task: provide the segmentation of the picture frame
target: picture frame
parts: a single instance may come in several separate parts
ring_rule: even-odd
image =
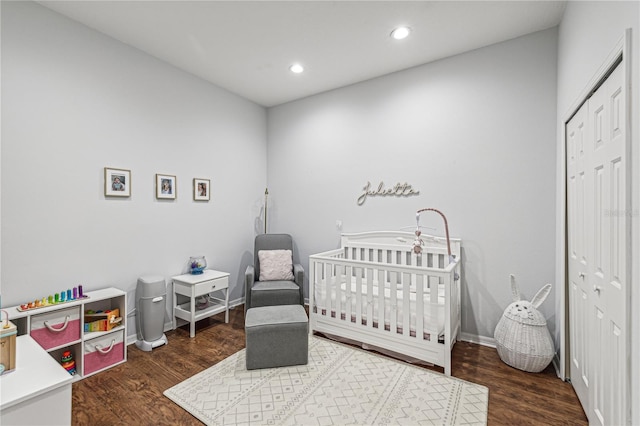
[[[104,193],[105,197],[131,197],[131,171],[126,169],[119,169],[108,167],[104,167]]]
[[[177,179],[175,175],[156,174],[156,199],[176,199],[177,193]]]
[[[210,201],[210,180],[206,179],[194,178],[193,181],[193,197],[194,201]]]

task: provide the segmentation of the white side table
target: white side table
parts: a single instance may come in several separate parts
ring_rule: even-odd
[[[225,323],[229,322],[229,273],[212,270],[204,270],[202,274],[195,275],[187,274],[172,277],[173,285],[173,294],[174,306],[173,310],[174,318],[174,329],[176,326],[176,319],[179,318],[190,322],[190,337],[195,337],[195,322],[221,312],[225,310]],[[207,295],[208,301],[207,305],[200,309],[196,309],[196,298],[203,295]],[[189,301],[185,303],[179,303],[178,299],[179,295],[189,297]],[[224,293],[224,298],[217,298],[208,294],[220,292]]]

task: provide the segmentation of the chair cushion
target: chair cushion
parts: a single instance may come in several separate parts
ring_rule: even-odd
[[[295,323],[308,323],[308,318],[304,309],[301,305],[283,305],[281,306],[273,306],[254,308],[248,309],[245,320],[245,330],[252,327],[261,327],[271,325],[283,325]]]
[[[296,283],[292,281],[256,281],[251,289],[251,307],[299,304],[301,304],[300,289]]]
[[[294,279],[293,273],[292,250],[260,250],[258,254],[260,266],[260,272],[259,281],[293,281]]]

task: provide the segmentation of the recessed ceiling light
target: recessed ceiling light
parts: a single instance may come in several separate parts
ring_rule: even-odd
[[[392,37],[397,40],[401,40],[405,38],[410,34],[411,30],[410,28],[405,26],[400,26],[402,27],[398,27],[391,32],[391,37]]]
[[[296,63],[296,64],[291,65],[289,68],[291,72],[298,74],[303,72],[304,71],[304,67],[301,65]]]

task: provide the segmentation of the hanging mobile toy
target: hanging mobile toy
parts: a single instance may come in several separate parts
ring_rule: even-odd
[[[419,254],[422,252],[422,248],[425,244],[421,237],[420,239],[421,233],[419,223],[420,214],[416,212],[416,222],[417,224],[415,232],[416,237],[413,242],[413,249],[414,253]]]
[[[420,225],[419,224],[420,213],[427,211],[432,211],[439,214],[442,218],[444,222],[447,247],[447,251],[449,259],[449,263],[455,262],[455,255],[452,255],[451,250],[449,232],[448,226],[448,222],[446,217],[441,211],[434,208],[427,208],[416,211],[416,221],[417,225],[415,233],[416,237],[413,243],[413,249],[414,253],[418,254],[422,253],[422,248],[425,244],[421,237]],[[454,278],[456,281],[459,279],[459,275],[455,272]]]

